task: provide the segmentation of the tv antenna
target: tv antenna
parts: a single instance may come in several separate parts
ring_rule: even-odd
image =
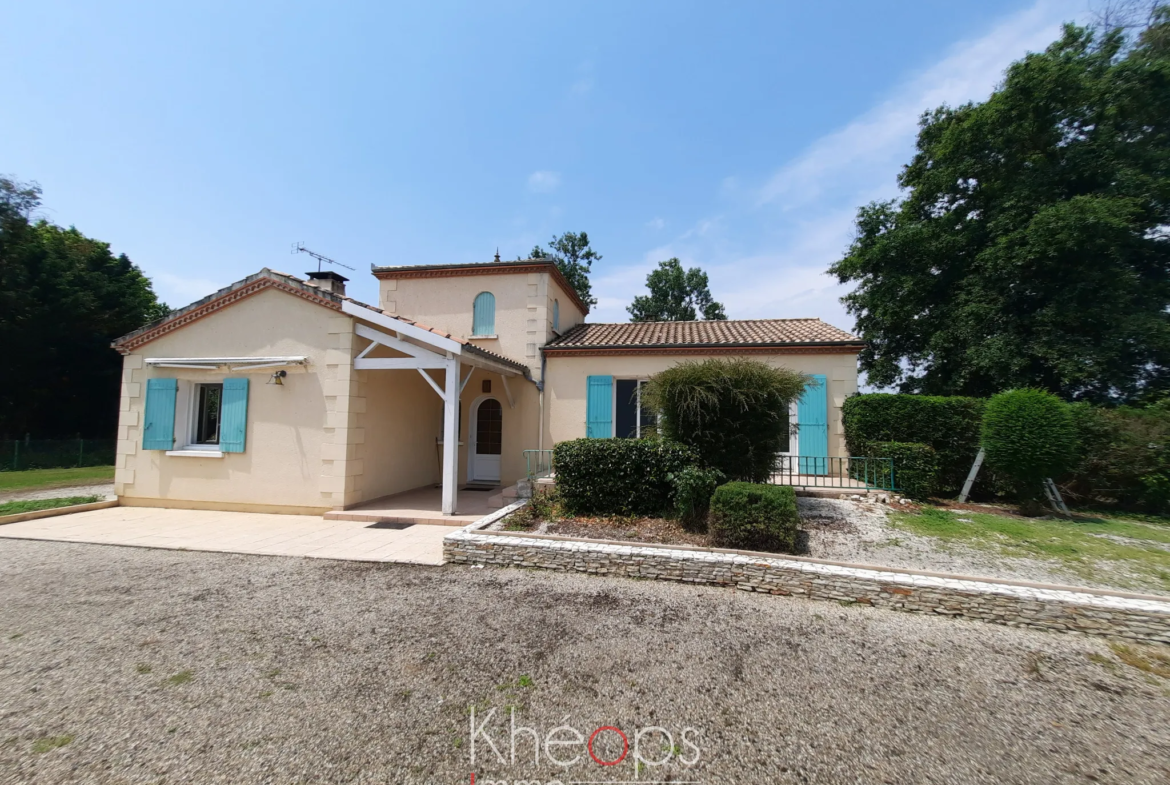
[[[323,262],[339,266],[353,271],[354,268],[312,251],[308,249],[301,243],[295,243],[292,247],[291,254],[304,253],[309,255],[318,261],[318,272],[321,272],[321,265]]]

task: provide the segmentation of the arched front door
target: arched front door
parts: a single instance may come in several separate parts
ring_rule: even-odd
[[[500,458],[502,451],[502,406],[495,398],[485,398],[474,404],[470,428],[472,437],[470,455],[469,480],[477,482],[500,482]]]

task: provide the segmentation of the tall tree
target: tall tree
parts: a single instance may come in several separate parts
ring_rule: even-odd
[[[4,347],[4,371],[0,375],[0,438],[31,435],[35,438],[75,436],[112,437],[116,431],[118,400],[121,381],[121,358],[109,345],[115,338],[165,314],[166,306],[158,303],[148,279],[125,255],[113,256],[108,244],[86,237],[73,227],[65,229],[43,220],[32,222],[30,217],[40,203],[40,187],[0,178],[0,346]]]
[[[543,258],[552,259],[583,302],[590,307],[597,305],[597,299],[592,296],[589,275],[592,263],[601,260],[602,256],[592,249],[586,232],[565,232],[560,237],[553,236],[548,251],[537,244],[528,255],[534,259]]]
[[[707,274],[697,267],[684,270],[678,257],[660,262],[658,268],[647,275],[647,284],[650,294],[635,297],[632,304],[626,308],[634,322],[669,321],[696,321],[700,316],[704,320],[727,320],[722,303],[714,301],[710,291]]]
[[[899,176],[904,198],[861,207],[849,253],[829,269],[841,282],[858,285],[843,299],[867,345],[860,362],[871,383],[925,393],[985,395],[1013,387],[1039,387],[1071,399],[1110,402],[1160,394],[1170,387],[1170,10],[1162,6],[1143,31],[1065,26],[1062,37],[1046,50],[1011,65],[1001,86],[984,103],[937,109],[922,116],[916,154]]]

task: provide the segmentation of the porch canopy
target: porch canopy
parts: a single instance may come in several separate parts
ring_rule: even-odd
[[[515,407],[514,398],[508,384],[509,377],[527,377],[528,369],[522,364],[472,345],[468,342],[404,318],[394,316],[347,298],[341,301],[342,312],[375,325],[355,324],[355,334],[369,342],[354,359],[354,370],[416,370],[443,401],[442,500],[441,510],[444,515],[453,515],[457,512],[459,398],[475,367],[499,375],[510,406]],[[385,358],[368,356],[380,345],[406,356]],[[429,370],[445,370],[445,380],[442,386],[430,375]],[[469,367],[466,376],[462,375],[462,366]]]

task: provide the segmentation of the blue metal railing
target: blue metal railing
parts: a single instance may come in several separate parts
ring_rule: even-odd
[[[819,487],[823,488],[896,491],[893,462],[891,458],[847,457],[818,457],[781,455],[777,457],[770,483],[798,487]]]
[[[553,450],[524,450],[523,452],[526,464],[527,475],[528,479],[532,480],[550,476],[553,470],[552,462]]]

